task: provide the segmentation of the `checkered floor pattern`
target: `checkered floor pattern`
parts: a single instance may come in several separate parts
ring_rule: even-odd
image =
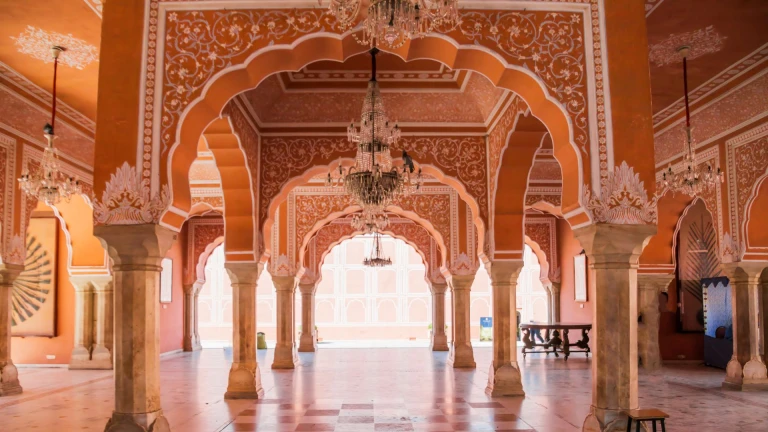
[[[265,399],[257,401],[252,408],[240,412],[233,423],[224,428],[221,432],[242,431],[339,431],[356,432],[379,431],[533,431],[535,430],[518,418],[513,412],[498,402],[469,402],[460,398],[415,403],[396,400],[355,401],[317,400],[310,403],[299,404],[277,399]]]

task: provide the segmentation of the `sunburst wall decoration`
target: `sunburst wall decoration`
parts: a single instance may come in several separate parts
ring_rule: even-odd
[[[12,305],[12,336],[36,336],[51,337],[56,336],[56,279],[55,275],[56,259],[57,222],[55,218],[32,218],[30,222],[27,236],[25,269],[14,282],[11,301]]]

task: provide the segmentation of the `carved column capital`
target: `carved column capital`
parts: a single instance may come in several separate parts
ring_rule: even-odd
[[[317,283],[312,282],[314,283],[299,283],[298,285],[299,291],[300,291],[302,295],[307,295],[314,294],[314,291],[315,293],[317,287]]]
[[[638,290],[647,290],[656,291],[656,293],[667,292],[668,286],[674,278],[674,274],[654,274],[638,273]]]
[[[276,291],[295,291],[298,281],[295,276],[272,276],[273,284],[275,287]]]
[[[431,290],[433,294],[445,294],[448,288],[448,283],[441,283],[431,282],[430,284]]]
[[[257,282],[264,267],[263,263],[249,263],[230,262],[225,263],[225,267],[232,283],[232,284],[255,285]]]
[[[468,291],[470,290],[475,278],[475,275],[450,275],[447,281],[452,291]]]
[[[512,260],[498,261],[499,260],[488,263],[486,267],[493,285],[508,285],[517,283],[517,279],[524,265],[523,260]]]

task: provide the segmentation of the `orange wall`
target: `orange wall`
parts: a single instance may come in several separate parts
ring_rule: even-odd
[[[582,247],[576,238],[575,238],[568,222],[562,219],[557,219],[558,258],[561,266],[560,316],[561,322],[572,322],[591,323],[593,307],[591,301],[593,297],[593,293],[589,291],[587,297],[588,301],[583,303],[578,303],[574,300],[575,296],[574,287],[574,273],[573,258],[582,251]]]
[[[173,260],[173,284],[172,303],[161,303],[160,312],[160,349],[161,353],[182,349],[183,337],[183,259],[183,241],[181,233],[170,249],[166,256]]]
[[[17,364],[69,364],[71,353],[74,343],[74,326],[75,294],[73,286],[70,284],[66,266],[67,257],[66,239],[60,223],[56,223],[58,227],[57,252],[57,291],[56,295],[57,311],[57,336],[52,338],[44,337],[12,337],[11,359]],[[46,355],[54,355],[56,359],[47,359]]]

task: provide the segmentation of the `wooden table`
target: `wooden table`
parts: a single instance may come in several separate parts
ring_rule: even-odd
[[[527,353],[544,353],[548,355],[551,351],[558,358],[560,353],[564,353],[566,361],[572,352],[584,352],[588,358],[590,351],[588,334],[592,327],[592,324],[578,323],[522,323],[520,327],[523,335],[522,339],[525,345],[522,350],[524,359]],[[537,343],[531,336],[531,330],[535,329],[545,331],[543,335],[544,343]],[[581,339],[573,343],[570,342],[569,334],[569,330],[581,330]]]

